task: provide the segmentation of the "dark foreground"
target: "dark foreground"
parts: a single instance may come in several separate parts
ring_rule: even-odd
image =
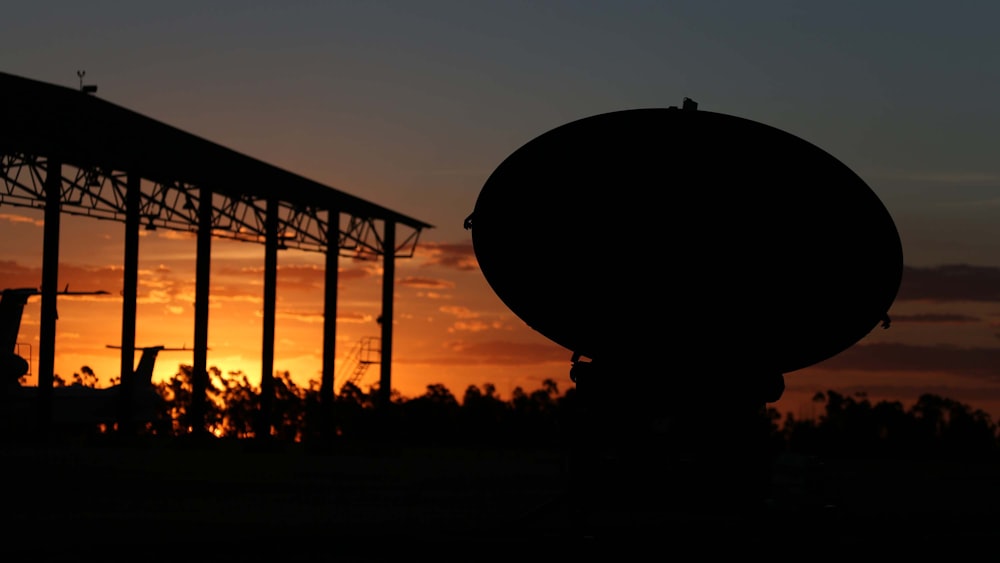
[[[898,555],[942,548],[952,553],[993,550],[1000,535],[1000,464],[881,461],[822,462],[802,457],[783,458],[773,472],[773,487],[767,503],[751,510],[734,509],[702,489],[706,484],[664,483],[660,490],[651,490],[648,480],[637,486],[622,474],[606,483],[586,503],[571,485],[565,457],[560,452],[485,448],[474,449],[389,446],[345,449],[320,454],[296,450],[253,451],[243,446],[211,447],[8,447],[0,455],[5,483],[2,561],[90,560],[185,561],[250,559],[255,561],[382,560],[405,555],[468,560],[520,557],[529,560],[646,554],[665,560],[683,554],[772,555],[785,557],[870,555],[874,549]]]

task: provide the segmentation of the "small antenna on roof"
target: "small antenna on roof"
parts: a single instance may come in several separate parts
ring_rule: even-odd
[[[97,85],[83,85],[83,78],[85,75],[85,70],[78,70],[76,73],[79,79],[79,83],[80,91],[85,92],[83,93],[93,94],[97,92]]]

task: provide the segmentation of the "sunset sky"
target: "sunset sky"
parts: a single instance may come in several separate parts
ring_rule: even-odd
[[[100,98],[427,223],[414,258],[397,261],[393,385],[405,396],[418,396],[428,384],[443,383],[460,398],[467,386],[493,383],[505,399],[517,385],[532,391],[547,377],[568,389],[570,353],[525,326],[494,294],[478,269],[469,232],[462,225],[493,169],[523,143],[567,121],[614,110],[678,105],[689,96],[704,110],[744,117],[783,129],[821,147],[857,172],[888,207],[901,236],[906,266],[890,329],[877,331],[834,359],[786,375],[786,394],[774,407],[806,416],[815,391],[866,392],[872,400],[899,400],[909,407],[921,393],[938,393],[1000,416],[1000,43],[995,36],[1000,4],[972,1],[948,5],[929,2],[686,2],[194,2],[182,0],[154,5],[137,2],[25,2],[7,6],[0,24],[0,72],[76,88],[80,69]],[[124,224],[63,215],[59,283],[76,290],[107,289],[109,296],[59,299],[55,372],[66,378],[87,364],[105,381],[117,375],[120,332]],[[213,243],[208,363],[225,371],[241,370],[260,381],[264,248],[258,245],[216,239]],[[195,241],[191,235],[163,230],[141,232],[137,345],[193,345]],[[319,377],[322,336],[323,255],[290,249],[279,254],[275,366],[303,384]],[[362,337],[379,336],[381,263],[341,260],[337,357],[346,356]],[[0,287],[41,287],[42,212],[0,206]],[[19,340],[37,349],[41,298],[28,302]],[[163,352],[154,379],[168,377],[193,359],[191,352]],[[601,265],[628,277],[642,273],[609,255]],[[641,380],[622,373],[622,385],[641,386]],[[651,359],[669,363],[669,353],[650,351]],[[377,367],[370,370],[362,386],[378,381]],[[725,330],[717,336],[720,353],[726,353]]]

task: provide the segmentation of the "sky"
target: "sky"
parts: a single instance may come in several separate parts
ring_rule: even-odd
[[[905,271],[888,330],[878,330],[829,360],[785,375],[786,393],[773,407],[802,417],[818,414],[814,394],[830,390],[912,405],[922,393],[940,394],[1000,418],[1000,105],[1000,45],[995,30],[1000,4],[970,1],[948,4],[920,1],[810,3],[789,1],[443,2],[178,2],[42,1],[7,6],[0,24],[0,71],[67,87],[78,87],[80,69],[98,97],[271,164],[433,225],[421,234],[415,257],[396,261],[393,388],[410,398],[441,382],[460,398],[468,386],[492,383],[507,400],[516,387],[534,391],[547,378],[568,390],[571,353],[530,329],[501,302],[481,274],[464,221],[491,172],[516,148],[556,126],[591,115],[625,109],[678,105],[689,96],[704,110],[739,116],[780,128],[817,145],[854,170],[875,192],[892,215],[903,244]],[[104,382],[117,375],[120,334],[124,224],[63,215],[59,282],[76,290],[104,289],[110,296],[59,299],[55,372],[65,378],[89,365]],[[241,371],[260,381],[264,246],[215,239],[212,250],[208,364],[225,372]],[[136,346],[192,346],[195,242],[189,234],[142,231]],[[279,253],[274,367],[304,385],[319,377],[321,359],[323,255],[288,249]],[[361,338],[379,336],[381,263],[340,260],[336,374]],[[42,212],[0,205],[0,287],[41,287]],[[190,352],[162,352],[154,380],[167,378],[194,360]],[[40,298],[26,306],[20,340],[37,350]],[[643,272],[610,256],[600,264],[626,278]],[[642,388],[640,377],[621,373],[622,384]],[[653,361],[670,361],[668,350],[648,352]],[[361,386],[378,382],[377,367],[367,372]]]

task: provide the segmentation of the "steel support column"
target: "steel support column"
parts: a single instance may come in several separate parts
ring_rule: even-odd
[[[267,203],[267,212],[265,222],[265,254],[264,277],[263,317],[262,366],[260,391],[261,395],[258,425],[256,429],[256,436],[261,439],[270,437],[273,422],[272,415],[274,396],[274,342],[275,336],[277,263],[279,210],[279,202],[275,199],[269,199]]]
[[[140,176],[133,172],[128,172],[125,200],[126,213],[124,237],[124,263],[122,317],[120,373],[119,380],[120,394],[119,429],[124,435],[133,431],[132,425],[134,377],[136,321],[137,313],[137,281],[138,271],[141,182]]]
[[[189,424],[193,433],[202,434],[206,431],[205,424],[207,405],[208,374],[207,367],[210,274],[213,207],[213,195],[210,189],[199,188],[196,273],[195,319],[192,377],[191,419]]]
[[[338,286],[339,280],[339,224],[340,216],[339,212],[331,210],[328,215],[326,238],[327,242],[325,257],[323,351],[320,394],[323,426],[321,430],[325,437],[332,437],[326,434],[332,430],[331,426],[334,395],[334,372],[336,348],[336,329]]]
[[[41,295],[42,299],[41,306],[38,376],[37,430],[40,438],[44,440],[48,438],[53,412],[52,400],[54,379],[54,362],[56,334],[59,250],[60,238],[60,215],[62,176],[62,163],[55,159],[49,159],[44,184],[45,196]]]
[[[391,372],[393,320],[395,252],[395,225],[393,221],[386,220],[383,245],[384,251],[383,284],[382,300],[381,333],[380,380],[378,397],[380,405],[389,405],[391,393]]]

